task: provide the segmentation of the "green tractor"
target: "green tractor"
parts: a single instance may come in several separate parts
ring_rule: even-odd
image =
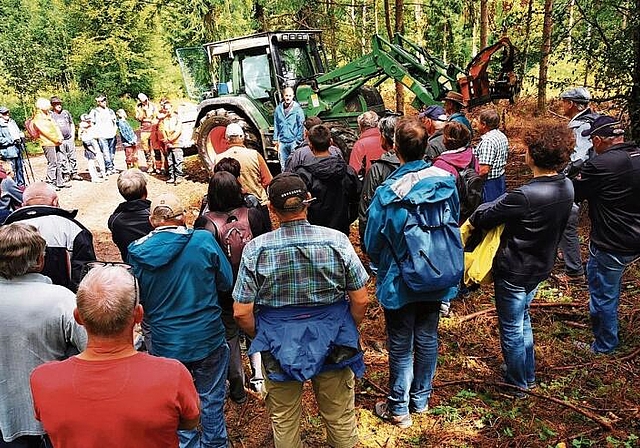
[[[447,64],[429,54],[425,49],[397,34],[391,43],[378,35],[372,36],[372,52],[328,73],[319,30],[267,32],[206,44],[202,47],[177,49],[177,54],[189,96],[199,102],[193,137],[204,166],[212,171],[217,155],[226,150],[225,129],[230,122],[237,122],[245,129],[245,145],[261,152],[273,173],[280,169],[277,153],[272,142],[274,109],[281,100],[284,87],[292,87],[306,116],[317,116],[330,127],[335,145],[340,147],[347,159],[356,137],[356,119],[363,111],[372,110],[383,116],[387,110],[377,87],[384,81],[390,78],[401,83],[415,95],[413,106],[417,109],[441,101],[449,90],[461,92],[470,107],[501,99],[512,100],[519,90],[518,81],[513,71],[514,48],[506,37],[481,51],[465,70],[451,64]],[[492,54],[503,48],[504,53],[496,81],[489,80],[488,69]]]

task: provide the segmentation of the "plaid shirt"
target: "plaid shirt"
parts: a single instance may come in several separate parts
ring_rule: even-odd
[[[497,129],[493,129],[482,135],[481,140],[474,150],[474,154],[477,158],[480,165],[489,165],[491,167],[486,180],[496,179],[504,174],[508,156],[509,146],[507,138],[502,132]]]
[[[311,225],[305,219],[282,223],[280,228],[254,238],[244,248],[238,276],[233,293],[234,300],[240,303],[252,303],[274,307],[281,307],[291,305],[312,305],[329,304],[344,300],[346,292],[360,289],[367,283],[368,275],[346,235],[333,229]]]

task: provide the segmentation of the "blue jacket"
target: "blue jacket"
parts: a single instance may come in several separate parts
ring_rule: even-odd
[[[10,118],[8,122],[4,122],[4,120],[0,119],[0,155],[4,158],[10,159],[19,157],[20,153],[20,150],[18,146],[14,144],[14,141],[20,138],[20,132],[18,127],[14,120]]]
[[[288,143],[294,143],[298,145],[303,142],[304,136],[304,124],[305,116],[303,111],[299,104],[294,101],[291,109],[287,115],[285,115],[283,103],[280,103],[276,108],[274,114],[274,130],[273,141],[275,142]]]
[[[232,285],[232,270],[226,257],[210,232],[203,230],[193,230],[182,227],[162,227],[131,243],[128,248],[128,260],[139,283],[141,303],[145,311],[145,319],[151,328],[152,354],[177,359],[184,362],[198,361],[207,357],[225,341],[217,290],[228,291]]]
[[[270,362],[270,356],[263,353],[262,360],[269,378],[273,381],[305,381],[322,372],[350,367],[358,378],[362,377],[365,369],[362,352],[359,345],[359,334],[346,300],[327,305],[309,306],[260,307],[256,317],[256,335],[250,347],[249,354],[260,352],[269,352],[279,365],[273,366]],[[348,353],[349,357],[340,356]]]
[[[376,281],[376,293],[378,300],[385,309],[398,309],[412,302],[448,300],[457,295],[457,288],[453,287],[441,291],[425,293],[416,293],[408,288],[401,277],[400,269],[394,259],[389,243],[391,241],[398,259],[404,259],[407,249],[403,231],[408,214],[407,210],[403,206],[404,201],[419,204],[441,200],[446,197],[450,197],[449,201],[457,201],[457,194],[452,194],[456,189],[454,176],[439,168],[430,166],[427,162],[420,160],[406,163],[396,170],[377,188],[368,211],[368,219],[364,237],[368,255],[378,269]],[[458,205],[452,206],[457,209]]]
[[[129,123],[124,119],[118,119],[117,123],[118,131],[119,129],[122,145],[127,147],[136,145],[137,141],[136,135],[133,130]]]

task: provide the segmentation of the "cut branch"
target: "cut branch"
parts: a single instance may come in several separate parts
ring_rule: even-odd
[[[585,306],[585,303],[577,302],[542,302],[538,303],[532,303],[529,308],[541,308],[564,307],[581,307]],[[488,308],[459,318],[457,322],[463,322],[474,319],[479,316],[493,312],[495,312],[495,308]]]

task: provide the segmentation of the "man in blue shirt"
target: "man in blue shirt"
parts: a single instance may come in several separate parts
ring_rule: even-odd
[[[287,160],[293,150],[299,146],[304,140],[304,124],[305,116],[303,111],[299,104],[294,99],[294,92],[292,88],[288,87],[283,90],[283,102],[276,107],[274,114],[274,130],[273,141],[280,158],[281,170],[285,170]]]
[[[256,335],[249,353],[260,352],[265,370],[266,404],[271,418],[276,448],[302,448],[299,425],[301,414],[301,395],[304,382],[311,379],[318,406],[327,426],[327,441],[330,446],[350,448],[358,443],[354,402],[354,375],[361,376],[365,370],[358,339],[357,326],[363,319],[369,302],[365,287],[368,277],[347,236],[336,230],[309,224],[306,218],[308,203],[311,199],[304,182],[297,174],[283,173],[274,178],[269,187],[269,207],[281,224],[280,228],[254,238],[245,246],[234,293],[234,315],[240,327],[250,336]],[[254,307],[260,311],[254,314]]]
[[[192,374],[201,402],[201,435],[195,430],[183,431],[179,433],[181,447],[188,446],[200,437],[201,447],[224,448],[228,445],[223,411],[226,377],[229,355],[218,297],[218,290],[225,291],[231,288],[233,278],[231,267],[226,257],[209,231],[188,229],[185,224],[185,210],[177,197],[171,194],[162,194],[152,203],[150,221],[155,230],[130,244],[128,260],[140,285],[140,301],[145,310],[145,322],[149,330],[151,344],[147,346],[151,354],[176,359],[182,362]]]

